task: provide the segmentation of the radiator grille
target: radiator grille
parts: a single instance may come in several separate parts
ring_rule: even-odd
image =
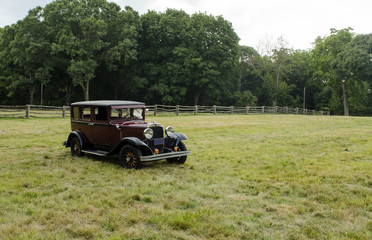
[[[154,133],[152,138],[149,140],[148,141],[148,146],[154,151],[155,147],[156,148],[158,149],[160,153],[162,153],[164,149],[164,140],[163,131],[163,127],[153,127],[150,129],[152,129]]]

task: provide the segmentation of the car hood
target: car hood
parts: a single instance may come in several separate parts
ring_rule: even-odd
[[[120,124],[121,126],[126,127],[132,127],[145,128],[150,125],[149,124],[149,123],[144,121],[138,120],[135,120],[131,121],[127,121]]]
[[[142,140],[145,140],[143,133],[144,130],[149,127],[161,127],[163,126],[159,124],[154,122],[148,122],[137,120],[133,120],[135,121],[127,121],[123,123],[119,124],[119,125],[121,128],[123,133],[123,137],[136,137]],[[163,132],[161,130],[161,134],[160,132],[158,132],[158,136],[163,136]]]

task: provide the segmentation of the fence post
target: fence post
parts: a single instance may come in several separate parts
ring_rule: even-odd
[[[230,108],[230,114],[233,114],[233,111],[234,107],[232,105]]]
[[[289,108],[287,107],[285,109],[287,115],[289,112]]]
[[[26,110],[25,117],[28,118],[30,117],[30,108],[31,106],[30,105],[26,105]]]
[[[157,114],[157,105],[155,103],[154,108],[154,116],[158,115]]]
[[[264,108],[266,107],[262,106],[262,114],[264,114]]]
[[[248,115],[249,111],[249,106],[246,106],[246,115]]]
[[[194,111],[194,115],[197,115],[198,110],[198,106],[196,105],[193,107],[195,108]]]
[[[65,118],[66,105],[65,107],[63,104],[62,111],[62,118]]]
[[[299,110],[297,106],[296,108],[296,114],[298,114],[298,110]]]
[[[213,105],[213,113],[215,116],[216,112],[216,105]]]
[[[176,105],[176,114],[178,117],[179,113],[179,105]]]
[[[275,111],[274,109],[276,115],[278,112],[278,106],[275,106]]]

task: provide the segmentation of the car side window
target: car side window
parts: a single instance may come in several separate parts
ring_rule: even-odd
[[[82,110],[82,120],[90,121],[91,117],[91,111],[89,107],[83,107]]]
[[[95,110],[95,120],[100,121],[106,121],[107,119],[107,108],[105,107],[95,107],[94,112]]]
[[[122,109],[111,109],[111,120],[116,120],[121,118],[122,116]]]

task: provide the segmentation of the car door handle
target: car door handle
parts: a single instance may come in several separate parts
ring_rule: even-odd
[[[90,123],[87,125],[92,126],[94,125],[94,123]]]

